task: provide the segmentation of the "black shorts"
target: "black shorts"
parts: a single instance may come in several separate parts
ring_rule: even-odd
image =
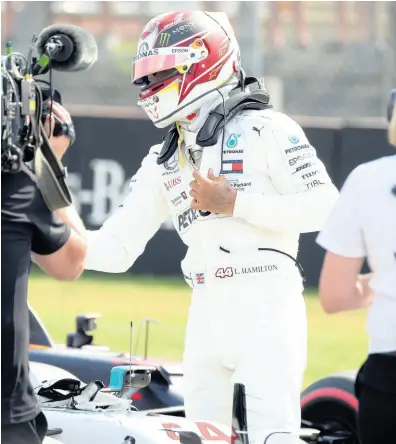
[[[47,422],[43,413],[40,413],[36,418],[28,422],[23,423],[2,425],[1,430],[1,444],[41,444],[46,436],[47,428]]]
[[[358,420],[359,432],[361,444],[390,444],[396,442],[396,353],[392,354],[374,354],[370,355],[359,373],[358,382],[358,387],[359,409]]]

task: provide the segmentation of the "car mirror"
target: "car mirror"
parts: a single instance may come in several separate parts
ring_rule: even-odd
[[[107,390],[113,392],[123,392],[128,389],[132,388],[137,389],[141,389],[146,387],[150,383],[151,379],[151,372],[155,370],[155,367],[147,366],[138,366],[134,365],[130,366],[125,365],[123,366],[117,366],[112,368],[110,376],[110,382]]]

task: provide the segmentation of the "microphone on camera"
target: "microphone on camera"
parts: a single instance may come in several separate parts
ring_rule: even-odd
[[[39,57],[33,69],[33,75],[42,74],[50,68],[60,71],[65,71],[74,72],[88,69],[96,62],[98,55],[98,50],[96,42],[93,36],[87,31],[79,26],[69,25],[55,24],[44,29],[37,38],[36,43],[36,47]]]

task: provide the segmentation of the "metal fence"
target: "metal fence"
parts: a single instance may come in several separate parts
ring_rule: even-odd
[[[68,104],[88,105],[87,111],[94,106],[111,106],[136,107],[137,92],[130,84],[130,64],[142,26],[155,14],[184,8],[224,11],[228,13],[241,46],[243,64],[248,74],[264,77],[276,108],[293,115],[344,117],[383,117],[387,92],[396,82],[396,2],[328,2],[324,1],[308,2],[224,1],[160,2],[144,1],[138,2],[106,1],[20,2],[2,2],[2,39],[13,39],[15,49],[25,53],[33,33],[52,23],[60,22],[77,24],[88,28],[96,37],[99,47],[99,60],[91,70],[83,73],[55,75],[55,85],[60,87]]]

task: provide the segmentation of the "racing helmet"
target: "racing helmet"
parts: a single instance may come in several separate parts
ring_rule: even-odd
[[[162,128],[193,115],[203,104],[213,101],[218,89],[227,84],[234,74],[239,71],[240,57],[239,46],[226,14],[218,12],[190,11],[183,10],[160,15],[152,19],[145,27],[139,39],[137,53],[132,62],[132,83],[140,87],[138,105],[142,107],[157,128]]]

